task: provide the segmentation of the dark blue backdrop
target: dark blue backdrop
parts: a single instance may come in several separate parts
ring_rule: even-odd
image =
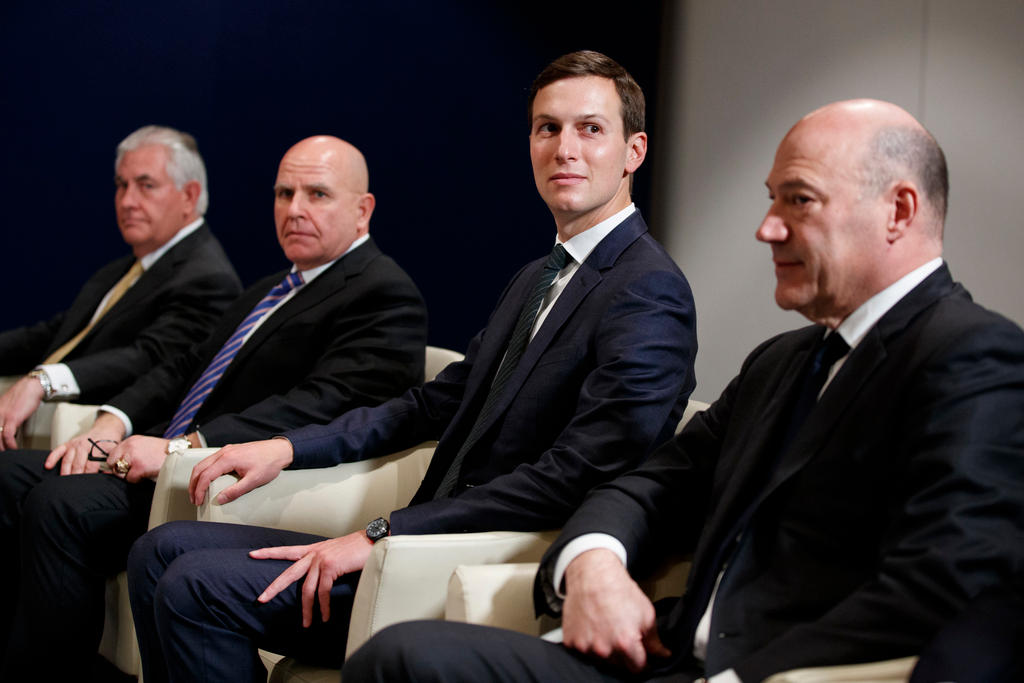
[[[555,228],[533,185],[527,148],[526,95],[532,78],[551,58],[582,47],[608,52],[632,72],[654,103],[661,3],[494,3],[450,0],[381,2],[254,0],[179,0],[172,3],[15,1],[0,6],[0,104],[5,210],[2,245],[6,285],[0,330],[33,321],[67,306],[86,277],[100,264],[126,252],[113,220],[113,148],[129,131],[148,123],[168,124],[195,134],[208,167],[211,202],[207,217],[246,284],[286,265],[274,237],[271,190],[280,156],[295,141],[318,132],[339,135],[361,148],[369,161],[371,189],[378,199],[370,230],[379,244],[410,272],[425,294],[431,317],[430,343],[463,350],[467,339],[480,328],[505,282],[521,264],[548,251]],[[650,160],[638,175],[635,199],[646,210]]]

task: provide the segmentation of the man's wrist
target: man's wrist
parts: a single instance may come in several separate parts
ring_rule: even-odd
[[[81,391],[74,375],[68,365],[61,363],[39,365],[34,369],[45,373],[51,385],[52,395],[48,400],[73,400],[80,396]]]
[[[41,400],[46,401],[52,399],[56,394],[51,380],[46,372],[40,369],[34,369],[27,374],[27,378],[31,379],[40,385],[42,392]]]
[[[281,450],[282,458],[281,469],[287,469],[294,461],[294,447],[289,439],[283,435],[277,435],[271,438],[271,442],[282,441],[288,445]]]
[[[588,533],[575,538],[564,547],[558,556],[552,574],[552,578],[556,595],[561,598],[565,598],[564,583],[564,577],[568,567],[578,556],[590,550],[601,548],[612,551],[619,559],[624,567],[627,563],[627,556],[625,548],[619,540],[607,534],[599,533]]]

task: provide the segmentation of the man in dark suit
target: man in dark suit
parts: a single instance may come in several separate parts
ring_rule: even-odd
[[[20,428],[44,400],[79,400],[88,404],[106,401],[157,364],[187,348],[197,338],[204,336],[221,311],[240,294],[241,286],[234,269],[202,218],[208,203],[205,169],[193,136],[169,128],[148,125],[132,133],[118,145],[115,166],[115,205],[119,230],[133,253],[104,266],[85,283],[69,310],[37,324],[0,333],[0,375],[28,373],[0,395],[0,450],[16,448]]]
[[[771,246],[777,281],[775,299],[782,308],[797,310],[818,324],[772,338],[755,349],[719,400],[636,470],[591,493],[543,560],[536,580],[537,608],[563,615],[563,645],[475,625],[418,623],[386,629],[351,658],[343,673],[345,681],[660,680],[759,681],[777,672],[807,666],[846,664],[914,655],[971,597],[1019,572],[1024,560],[1024,336],[1017,325],[975,304],[940,260],[948,181],[943,153],[930,134],[902,108],[875,100],[834,103],[805,117],[783,138],[767,181],[772,204],[756,236]],[[685,597],[653,606],[631,579],[677,553],[694,554]]]
[[[564,56],[544,70],[533,85],[530,113],[530,149],[537,188],[555,217],[558,239],[551,256],[526,265],[506,287],[485,330],[471,341],[464,361],[448,366],[437,379],[377,408],[351,411],[331,423],[287,432],[284,439],[227,447],[194,468],[191,487],[195,502],[201,501],[212,478],[234,470],[243,478],[220,496],[229,500],[273,478],[284,467],[320,467],[377,456],[430,439],[440,439],[433,460],[411,505],[370,523],[367,530],[334,539],[277,530],[195,523],[165,525],[137,541],[130,557],[129,580],[146,681],[203,679],[208,680],[259,680],[267,676],[255,655],[257,645],[325,663],[341,664],[353,592],[374,540],[393,534],[496,529],[545,529],[560,526],[590,488],[639,462],[654,445],[671,434],[693,385],[694,313],[690,288],[674,263],[650,235],[630,201],[630,179],[646,155],[642,91],[624,69],[603,54],[584,52]],[[198,583],[204,586],[199,601],[186,595]],[[321,614],[313,619],[315,592]]]
[[[0,537],[16,550],[22,573],[5,561],[3,585],[17,585],[18,604],[2,678],[19,681],[23,675],[60,680],[91,662],[101,637],[105,578],[123,570],[129,546],[146,529],[155,478],[167,453],[201,445],[219,445],[268,436],[296,426],[324,422],[352,407],[375,405],[423,381],[427,310],[417,289],[405,272],[380,251],[367,232],[375,198],[369,193],[365,161],[357,149],[338,138],[320,136],[296,143],[282,159],[275,188],[275,216],[280,244],[293,268],[258,282],[225,311],[210,337],[160,366],[104,405],[91,430],[52,451],[9,453],[0,462]],[[105,450],[113,475],[97,474],[99,449]],[[46,657],[54,642],[62,643],[62,658]]]

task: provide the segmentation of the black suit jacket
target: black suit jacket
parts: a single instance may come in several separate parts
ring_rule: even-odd
[[[410,278],[392,259],[382,254],[372,239],[341,258],[279,308],[246,341],[198,412],[189,431],[199,428],[210,446],[261,439],[299,425],[326,422],[349,408],[377,404],[423,381],[427,310],[420,294]],[[162,434],[181,401],[235,329],[270,289],[285,277],[287,270],[255,283],[226,311],[210,336],[184,353],[157,368],[109,402],[129,415],[137,431]]]
[[[242,292],[238,276],[219,243],[205,224],[175,245],[153,264],[63,360],[73,373],[81,391],[78,400],[84,403],[103,403],[154,366],[188,348],[195,339],[205,336],[217,317]],[[29,371],[85,327],[102,299],[135,262],[134,256],[126,256],[103,267],[85,283],[69,309],[48,320],[26,327],[0,333],[0,374],[20,374]]]
[[[437,379],[379,407],[351,412],[328,424],[287,433],[295,449],[294,467],[319,467],[381,455],[431,439],[440,439],[433,460],[410,507],[391,513],[392,533],[427,533],[506,529],[546,529],[560,526],[590,488],[638,463],[657,443],[671,435],[694,384],[693,363],[696,348],[694,308],[689,286],[672,260],[650,236],[639,213],[634,213],[602,240],[571,279],[529,345],[491,414],[485,431],[466,456],[454,496],[434,501],[432,496],[476,420],[525,301],[546,258],[539,259],[523,268],[505,289],[486,329],[471,341],[464,361],[446,367]]]
[[[610,533],[626,545],[631,571],[642,573],[670,552],[695,553],[687,598],[662,607],[661,636],[677,656],[669,667],[686,666],[697,621],[707,605],[693,598],[723,570],[711,560],[724,543],[731,553],[714,604],[706,664],[708,674],[733,667],[745,682],[795,667],[849,663],[911,655],[973,595],[1024,565],[1024,335],[1016,325],[976,305],[942,266],[886,313],[851,353],[786,450],[777,453],[808,354],[824,328],[814,326],[781,335],[755,349],[719,400],[639,469],[594,492],[567,525],[538,572],[538,609],[561,607],[549,588],[555,558],[570,539],[591,531]],[[750,504],[756,511],[736,544],[736,522]]]

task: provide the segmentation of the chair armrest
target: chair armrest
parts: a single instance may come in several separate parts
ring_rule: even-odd
[[[350,655],[376,632],[391,624],[416,619],[438,619],[443,617],[450,576],[457,566],[463,564],[495,564],[513,562],[537,562],[558,533],[552,532],[485,532],[481,533],[396,536],[383,539],[376,544],[363,570],[354,599],[346,651]]]
[[[537,563],[461,565],[454,570],[449,583],[445,607],[445,620],[501,627],[536,636],[546,633],[558,626],[558,620],[546,617],[535,618],[532,599],[534,578],[538,567]],[[665,563],[657,573],[640,582],[640,586],[653,601],[666,597],[681,595],[690,566],[688,561],[679,560]]]
[[[216,452],[217,448],[205,448],[201,449],[191,449],[170,454],[165,459],[156,482],[149,520],[149,530],[169,521],[197,519],[197,508],[188,500],[188,485],[192,469],[200,461]]]
[[[536,617],[532,597],[534,580],[539,565],[535,562],[525,563],[481,565],[460,565],[453,572],[449,581],[444,613],[444,620],[505,628],[529,635],[538,636],[557,627],[557,620],[546,616]]]
[[[914,656],[883,661],[858,664],[802,668],[775,674],[766,679],[763,683],[905,683],[909,678],[918,658]]]
[[[437,442],[428,442],[416,447],[383,457],[326,468],[282,471],[279,476],[267,484],[223,505],[213,501],[218,494],[238,479],[232,475],[225,475],[212,482],[206,499],[200,507],[198,516],[199,520],[256,525],[335,537],[364,528],[367,522],[408,504],[423,478]]]
[[[50,448],[54,448],[87,431],[94,423],[99,405],[65,403],[56,403],[51,420],[50,433]]]

